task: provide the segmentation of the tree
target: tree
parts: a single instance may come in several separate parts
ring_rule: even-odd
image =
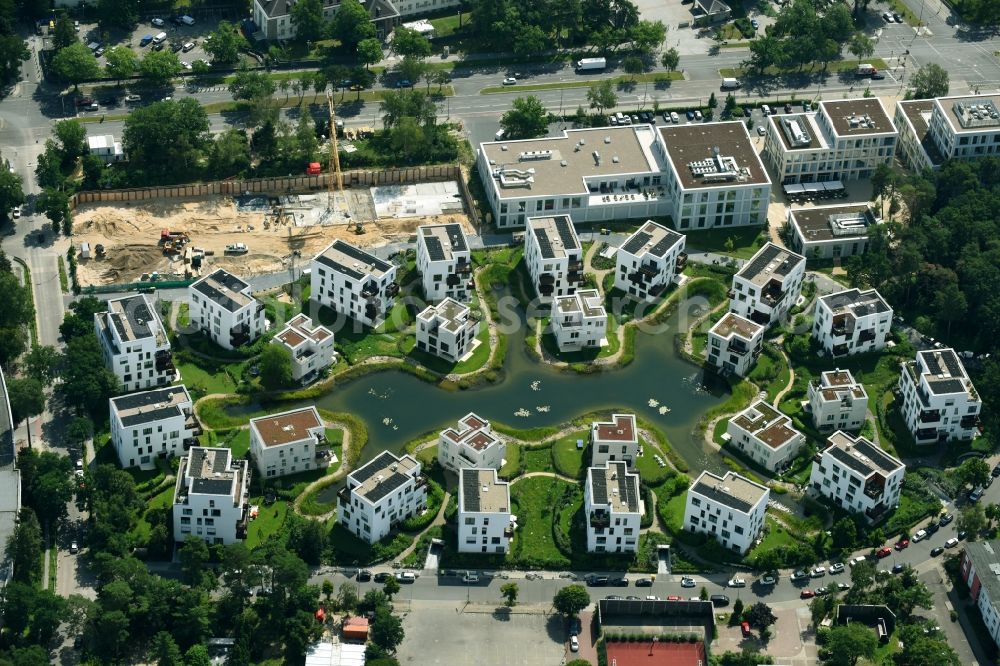
[[[230,92],[235,100],[252,100],[262,98],[270,98],[274,94],[276,89],[274,81],[265,73],[260,71],[253,71],[242,67],[228,87]]]
[[[295,516],[285,524],[289,524],[288,548],[296,554],[305,562],[313,566],[317,566],[321,563],[323,551],[325,550],[327,541],[326,534],[322,523]]]
[[[947,96],[949,88],[949,76],[947,70],[935,63],[931,62],[920,67],[910,80],[912,99],[926,99]]]
[[[99,78],[101,71],[100,65],[88,47],[81,42],[76,42],[60,50],[51,59],[51,69],[60,79],[73,84],[78,89],[80,83],[87,80]]]
[[[180,74],[183,68],[177,55],[171,51],[165,50],[148,52],[141,61],[139,69],[141,76],[154,85],[165,85]]]
[[[354,51],[359,43],[363,40],[375,37],[376,32],[367,9],[357,0],[342,0],[331,22],[331,30],[332,36],[340,41],[348,52]]]
[[[954,472],[955,479],[963,486],[977,487],[982,486],[986,486],[991,480],[991,471],[989,465],[983,460],[979,458],[973,457],[964,461]]]
[[[703,601],[708,601],[709,599],[709,595],[706,587],[703,586],[700,591],[699,594],[699,599]]]
[[[874,41],[862,32],[858,31],[852,36],[848,44],[848,51],[858,59],[861,60],[870,57],[874,52]]]
[[[712,92],[708,100],[708,108],[713,109],[717,108],[718,102],[714,92]]]
[[[362,63],[367,70],[372,65],[381,61],[383,57],[383,53],[381,44],[379,40],[375,38],[369,38],[360,41],[357,46],[357,55],[358,61]]]
[[[513,582],[502,584],[500,590],[504,600],[505,606],[512,607],[516,605],[519,592],[518,583]]]
[[[731,616],[731,622],[735,624],[742,621],[743,617],[744,605],[741,598],[737,597],[733,605],[733,610]]]
[[[559,590],[554,597],[553,604],[557,611],[565,615],[572,616],[576,615],[590,604],[590,598],[586,588],[580,585],[573,584],[565,587]]]
[[[416,30],[403,27],[395,29],[390,47],[393,52],[402,57],[425,58],[431,54],[432,48],[429,40]]]
[[[762,631],[766,629],[776,622],[777,619],[770,607],[766,604],[762,602],[756,602],[749,607],[743,614],[743,619],[749,623],[751,627],[757,628]]]
[[[20,175],[5,169],[0,171],[0,220],[9,220],[10,211],[15,207],[21,205],[26,201],[22,186],[22,179]]]
[[[587,97],[591,108],[596,108],[599,114],[603,113],[603,110],[612,108],[617,105],[617,96],[614,91],[612,80],[607,79],[591,85],[588,90]]]
[[[35,513],[29,507],[22,507],[18,515],[18,521],[7,543],[7,552],[11,560],[14,580],[28,584],[32,584],[41,578],[41,558],[44,550],[42,538],[42,532]]]
[[[139,60],[135,52],[127,46],[123,45],[119,45],[111,48],[105,53],[106,63],[105,69],[107,76],[118,81],[128,78],[134,75],[139,66]]]
[[[661,63],[664,68],[671,72],[675,71],[679,64],[679,51],[675,48],[671,47],[664,52],[661,57]]]
[[[643,60],[636,56],[627,56],[622,62],[622,67],[625,72],[632,77],[633,83],[636,79],[636,76],[645,70],[645,66]]]
[[[396,648],[402,641],[404,637],[404,631],[401,622],[386,605],[376,610],[374,619],[371,625],[371,639],[374,643],[390,653],[395,652]]]
[[[43,214],[51,221],[53,229],[57,234],[61,228],[68,236],[71,229],[71,212],[69,207],[70,197],[66,192],[57,189],[47,188],[36,198],[35,211]]]
[[[326,600],[327,603],[330,603],[332,597],[334,592],[334,586],[331,580],[324,578],[321,587],[321,591]]]
[[[190,585],[197,587],[205,583],[208,576],[214,578],[211,573],[206,571],[210,556],[207,543],[202,539],[193,535],[188,535],[183,546],[177,551],[185,581]]]
[[[992,525],[993,521],[994,522],[1000,521],[1000,505],[995,503],[991,503],[985,507],[984,512],[985,515]]]
[[[219,178],[243,175],[249,170],[251,164],[249,143],[245,131],[237,129],[230,129],[216,136],[209,154],[209,171]]]
[[[935,308],[938,319],[946,324],[946,334],[950,336],[951,328],[954,322],[964,319],[968,311],[968,303],[965,295],[957,283],[949,282],[937,294],[935,298]]]
[[[154,635],[152,651],[156,659],[157,666],[184,666],[184,661],[180,650],[173,638],[167,631],[162,631]]]
[[[198,166],[210,139],[208,118],[204,108],[197,100],[190,98],[164,101],[134,109],[125,121],[123,141],[125,151],[130,157],[130,167],[133,179],[139,182],[150,180],[161,182],[189,181],[192,177],[192,171]]]
[[[832,526],[831,535],[834,548],[840,550],[849,550],[855,547],[858,538],[857,527],[854,521],[849,517],[844,517],[839,520]]]
[[[5,304],[0,310],[0,364],[7,365],[20,356],[27,349],[28,342],[26,326],[34,316],[34,308],[28,288],[21,285],[17,277],[12,272],[2,272],[0,276],[0,303]]]
[[[18,424],[31,417],[41,414],[45,408],[45,401],[44,386],[40,380],[30,377],[24,378],[11,378],[7,380],[7,391],[14,423]]]
[[[213,63],[230,64],[238,62],[240,52],[248,47],[248,43],[235,24],[227,21],[220,21],[215,31],[211,32],[211,39],[205,41],[203,48],[210,56]]]
[[[293,369],[291,353],[280,345],[267,345],[260,355],[258,362],[261,383],[268,391],[290,386],[292,382],[292,373]]]
[[[873,657],[878,646],[878,640],[874,633],[862,623],[850,623],[852,624],[834,626],[829,632],[824,647],[827,661],[835,666],[854,666],[862,658],[869,659]]]
[[[68,407],[82,410],[91,415],[105,414],[108,399],[119,392],[119,383],[117,377],[105,366],[102,352],[96,337],[92,335],[71,339],[67,343],[62,362],[64,369],[61,382],[55,389],[63,398]]]
[[[767,68],[782,62],[785,56],[785,50],[783,42],[775,36],[765,35],[751,41],[749,46],[751,54],[749,60],[744,62],[744,67],[756,71],[757,75],[762,75]]]
[[[211,666],[212,662],[206,646],[201,644],[197,644],[192,646],[185,654],[184,661],[184,666]]]
[[[338,596],[338,603],[341,609],[348,611],[353,611],[357,606],[359,602],[358,587],[353,584],[345,582],[340,585]]]
[[[390,600],[401,590],[400,584],[395,577],[391,576],[385,580],[382,590],[388,600]]]
[[[919,624],[903,625],[900,631],[900,641],[903,645],[902,649],[892,657],[898,666],[960,666],[961,662],[953,648],[936,633],[924,634],[924,627]]]
[[[30,57],[27,43],[16,34],[0,35],[0,79],[4,82],[10,82],[17,76],[22,61],[27,61]]]
[[[60,15],[56,21],[55,28],[52,34],[52,41],[54,49],[57,51],[70,45],[77,41],[77,38],[74,25],[68,14],[65,13]]]
[[[321,38],[325,28],[323,12],[323,5],[321,0],[299,0],[292,5],[289,13],[291,22],[295,29],[295,40],[305,42],[312,42]]]
[[[960,510],[957,522],[957,530],[968,532],[970,540],[975,538],[981,532],[986,529],[987,521],[984,508],[981,504],[978,503],[965,506]]]
[[[542,28],[536,25],[528,25],[523,27],[514,38],[513,45],[513,51],[517,56],[528,57],[537,54],[545,50],[548,42],[548,37],[542,29]]]
[[[56,377],[60,354],[54,347],[39,345],[29,350],[22,359],[22,367],[27,376],[46,384]]]
[[[537,137],[546,133],[548,125],[548,114],[541,101],[538,97],[532,95],[525,97],[519,97],[514,100],[510,109],[500,118],[500,126],[504,129],[505,137],[512,139],[528,139]]]
[[[666,26],[660,21],[640,20],[636,24],[630,31],[630,39],[633,49],[638,53],[644,55],[648,55],[660,47],[666,38],[667,30]]]
[[[139,0],[97,0],[97,13],[102,26],[116,27],[129,30],[134,27],[138,20],[139,6]]]
[[[73,338],[90,336],[94,334],[94,314],[106,310],[106,305],[93,296],[85,296],[69,304],[69,311],[64,316],[63,322],[60,326],[60,335],[67,344]]]

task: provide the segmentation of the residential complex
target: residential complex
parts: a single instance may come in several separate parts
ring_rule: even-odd
[[[271,340],[271,344],[282,346],[290,352],[292,360],[292,376],[293,380],[305,383],[316,379],[321,372],[334,364],[336,357],[334,346],[334,334],[327,328],[314,322],[308,315],[300,313],[292,318]]]
[[[652,302],[662,295],[673,282],[678,271],[678,259],[683,253],[685,246],[685,237],[652,221],[647,221],[644,225],[630,236],[617,251],[614,287],[643,301]]]
[[[460,224],[451,224],[424,225],[417,227],[417,268],[421,276],[425,299],[433,303],[448,297],[463,302],[468,301],[475,288],[472,276],[471,254],[465,233]]]
[[[633,553],[637,551],[639,539],[641,518],[643,511],[638,474],[628,472],[628,465],[623,461],[609,461],[603,465],[590,467],[588,471],[584,496],[587,525],[587,550],[592,553]]]
[[[810,474],[810,489],[829,499],[838,507],[865,516],[869,522],[873,522],[898,506],[905,465],[865,438],[838,431],[828,437],[828,446],[817,454]]]
[[[767,117],[768,127],[763,160],[775,173],[782,184],[856,180],[870,178],[877,166],[893,164],[897,138],[897,130],[878,97],[821,102],[816,112],[774,115]]]
[[[893,310],[875,288],[864,291],[854,288],[816,298],[812,335],[826,353],[834,357],[840,357],[882,350],[886,345],[892,322]]]
[[[1000,540],[970,541],[965,543],[960,565],[960,576],[968,587],[971,599],[979,609],[986,629],[996,646],[1000,646]]]
[[[157,312],[144,294],[139,294],[107,301],[107,310],[94,315],[96,333],[101,346],[106,365],[120,381],[125,392],[152,388],[169,384],[181,379],[172,361],[171,346]]]
[[[897,106],[896,119],[900,127],[902,154],[905,162],[914,170],[937,169],[947,160],[971,160],[986,156],[1000,156],[1000,94],[942,97],[930,100],[900,101]]]
[[[586,349],[599,349],[607,344],[607,315],[604,305],[604,300],[597,289],[583,289],[570,296],[557,297],[553,299],[551,315],[551,330],[560,352],[568,352]]]
[[[683,522],[684,529],[694,533],[705,534],[715,539],[725,548],[744,554],[753,546],[764,525],[766,505],[769,499],[769,489],[729,470],[723,478],[704,470],[688,491]]]
[[[417,315],[416,338],[416,348],[437,356],[452,363],[457,363],[475,348],[480,325],[478,318],[473,315],[469,307],[451,298],[447,297],[436,305],[429,305]]]
[[[460,485],[458,495],[458,552],[502,554],[507,553],[516,526],[511,511],[509,484],[498,479],[496,468],[463,468],[460,473]]]
[[[218,269],[188,286],[190,324],[202,331],[215,343],[228,350],[252,343],[263,333],[266,321],[264,304],[252,297],[250,284],[223,269]]]
[[[917,444],[931,444],[942,441],[973,439],[978,431],[982,401],[957,354],[951,347],[917,352],[916,360],[904,363],[898,385],[902,404],[903,417]]]
[[[311,298],[320,304],[368,326],[374,327],[381,323],[393,307],[395,297],[399,291],[399,285],[395,283],[396,269],[394,265],[338,239],[315,257],[311,263]]]
[[[244,540],[250,516],[249,495],[249,461],[241,459],[236,459],[229,448],[193,447],[180,459],[173,501],[173,535],[175,541],[182,542],[190,535],[200,538],[211,544],[232,544]]]
[[[752,369],[761,352],[765,327],[729,311],[711,327],[708,333],[706,351],[708,364],[723,374],[734,374],[744,378]]]
[[[902,162],[913,170],[918,172],[928,169],[938,169],[944,160],[929,132],[931,116],[936,106],[935,99],[921,99],[919,100],[901,100],[897,102],[894,119],[899,131],[899,155]]]
[[[459,420],[457,427],[443,430],[439,433],[437,460],[442,467],[455,471],[466,468],[490,468],[499,470],[503,464],[507,446],[492,430],[490,422],[474,413],[469,413]]]
[[[789,209],[787,216],[790,239],[790,248],[809,259],[834,259],[864,254],[867,249],[869,231],[876,225],[881,223],[874,210],[869,204],[847,204],[841,205]]]
[[[758,400],[742,411],[729,419],[727,430],[731,443],[755,462],[772,472],[780,472],[787,468],[806,441],[804,435],[793,427],[791,418],[781,413],[763,400]]]
[[[730,305],[731,312],[766,327],[783,320],[799,299],[805,271],[805,258],[768,241],[733,277]]]
[[[259,30],[259,38],[274,41],[292,41],[296,35],[296,26],[291,17],[291,9],[297,0],[254,0],[252,10],[253,22]],[[368,0],[363,5],[372,17],[371,22],[375,27],[377,37],[384,39],[398,23],[403,13],[392,0]],[[427,8],[422,11],[427,11],[439,7],[443,8],[452,5],[452,0],[401,0],[403,6],[410,8]],[[330,21],[337,12],[341,0],[320,0],[324,22]]]
[[[116,397],[109,400],[110,409],[111,441],[123,468],[137,467],[146,470],[155,469],[157,457],[171,457],[180,455],[197,441],[196,436],[201,433],[200,425],[194,415],[192,400],[184,385],[160,388]]]
[[[427,489],[426,479],[421,474],[421,464],[409,454],[399,457],[388,451],[384,451],[369,462],[348,475],[345,485],[338,494],[338,523],[359,538],[369,543],[375,543],[388,535],[393,526],[421,512],[426,509]]]
[[[268,478],[310,470],[318,467],[321,454],[320,448],[326,441],[324,424],[314,406],[251,419],[249,451],[261,477]]]
[[[526,231],[524,235],[525,243],[524,259],[532,284],[541,303],[548,304],[552,298],[574,295],[578,286],[583,282],[583,251],[571,219],[566,215],[558,215],[553,217],[536,217],[528,219]]]
[[[812,416],[815,428],[822,434],[838,430],[849,431],[859,431],[864,425],[869,403],[868,395],[863,385],[855,380],[850,371],[843,370],[839,369],[822,372],[819,381],[811,380],[808,387],[808,408]]]
[[[477,165],[498,229],[524,227],[530,215],[569,215],[575,223],[620,219],[671,217],[679,230],[765,223],[771,183],[742,121],[657,127],[645,123],[626,126],[565,130],[561,136],[526,140],[483,142],[477,152]]]
[[[639,453],[639,443],[635,417],[631,414],[613,414],[610,421],[602,422],[592,422],[590,432],[591,458],[591,466],[600,467],[611,461],[624,461],[630,468],[634,465]]]

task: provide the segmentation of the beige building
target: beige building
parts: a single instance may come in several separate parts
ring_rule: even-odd
[[[318,466],[321,445],[325,444],[325,427],[315,407],[309,407],[256,418],[250,420],[250,452],[260,474],[264,479],[311,470]]]
[[[794,428],[790,418],[762,400],[758,400],[738,414],[730,418],[727,431],[732,444],[755,462],[772,472],[781,472],[789,466],[797,453],[805,443],[805,436]]]

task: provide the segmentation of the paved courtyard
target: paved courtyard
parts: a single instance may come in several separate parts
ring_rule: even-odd
[[[808,607],[777,609],[773,608],[778,620],[772,627],[772,638],[764,649],[757,638],[759,632],[753,631],[751,637],[745,638],[739,626],[728,626],[721,622],[717,624],[718,632],[718,640],[713,643],[713,652],[720,653],[731,651],[739,652],[746,648],[763,651],[775,658],[776,663],[798,666],[812,663],[816,663],[817,651],[810,623],[810,615]]]

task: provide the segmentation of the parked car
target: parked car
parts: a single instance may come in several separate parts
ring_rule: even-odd
[[[938,547],[933,548],[930,553],[932,557],[935,557],[940,555],[944,552],[944,548],[942,546],[938,546]]]
[[[751,19],[750,23],[754,30],[760,29],[759,28],[759,21],[756,19]]]
[[[607,600],[624,600],[624,597],[619,595],[608,595],[604,597]]]
[[[607,576],[591,575],[587,577],[587,581],[588,585],[597,587],[600,586],[604,586],[608,585],[609,579]]]
[[[741,577],[732,577],[728,582],[728,587],[739,588],[746,587],[746,580]]]
[[[570,650],[573,652],[579,652],[579,641],[578,637],[574,635],[570,639]]]
[[[194,42],[188,42],[184,44],[183,43],[182,50],[184,53],[188,52],[194,49],[196,45]]]
[[[626,587],[630,584],[626,577],[614,577],[609,580],[610,585],[615,586],[622,587]]]
[[[944,545],[945,548],[952,548],[958,545],[959,541],[956,537],[952,537],[947,540]]]
[[[810,574],[812,578],[818,578],[822,577],[826,575],[826,568],[822,566],[818,566],[811,571]]]
[[[728,606],[730,602],[730,598],[726,595],[720,594],[714,594],[716,595],[711,595],[710,600],[714,607],[721,607]]]
[[[896,23],[903,23],[903,19],[901,15],[897,12],[893,12],[893,17]]]
[[[761,585],[770,586],[775,585],[777,581],[775,577],[770,575],[764,575],[759,581]]]
[[[679,123],[679,115],[675,112],[671,112],[670,115],[670,119],[672,123]]]
[[[940,528],[938,524],[934,522],[929,523],[926,528],[928,534],[931,535],[935,534]]]
[[[762,136],[766,135],[767,131],[764,125],[758,125],[756,129],[758,136]]]
[[[95,103],[94,99],[89,97],[84,97],[76,100],[76,106],[80,107],[89,106]]]
[[[19,219],[21,215],[21,206],[15,206],[12,210],[12,217],[15,219]]]
[[[686,116],[688,121],[691,121],[695,119],[694,111],[690,110],[686,112]]]
[[[884,73],[876,71],[871,74],[870,78],[874,80],[883,80],[886,78]]]
[[[678,595],[669,595],[666,600],[669,601],[681,601],[682,599],[683,598]]]
[[[682,588],[691,588],[696,586],[695,579],[685,576],[681,580],[681,584]]]
[[[884,12],[882,15],[883,20],[887,23],[894,23],[895,21],[893,15],[889,12]]]
[[[803,570],[798,570],[791,574],[790,578],[792,582],[797,582],[809,579],[809,574]]]
[[[792,113],[792,107],[790,103],[786,103],[784,107],[786,115]]]
[[[912,542],[918,542],[926,538],[928,535],[927,530],[921,529],[915,533],[912,537]]]
[[[395,575],[398,582],[405,583],[411,583],[415,582],[416,578],[415,574],[411,572],[405,571],[407,572],[399,572]]]
[[[898,574],[902,573],[905,569],[905,565],[901,563],[898,563],[893,566],[892,570],[892,574]]]
[[[634,583],[636,587],[651,587],[653,583],[653,580],[649,578],[639,578]]]
[[[983,489],[977,488],[970,493],[969,498],[969,503],[977,503],[983,494]]]
[[[815,596],[815,592],[809,589],[805,589],[800,592],[800,599],[809,599]]]
[[[697,121],[701,121],[703,120],[703,116],[700,110],[695,110],[694,114],[695,116],[695,120]]]
[[[100,48],[96,49],[94,53],[95,57],[102,57],[105,52],[105,48],[103,47],[98,47]]]
[[[612,114],[608,116],[608,121],[610,126],[617,126],[618,122],[617,121],[617,117],[613,114]]]
[[[514,85],[517,83],[517,79],[513,77],[507,77],[502,80],[502,85],[506,86],[509,85]]]
[[[959,531],[957,535],[957,537],[960,541],[965,539],[967,536],[967,532],[965,531]]]
[[[391,577],[391,574],[384,572],[379,572],[374,574],[373,581],[377,583],[381,583],[385,581]]]
[[[891,555],[893,551],[887,547],[882,547],[876,551],[876,556],[878,559],[882,559]]]
[[[993,468],[991,472],[991,476],[995,478],[1000,476],[1000,464],[999,464]]]
[[[70,550],[71,554],[77,554],[79,551],[79,547],[77,541],[72,541],[70,545]]]
[[[478,574],[474,572],[468,572],[463,575],[462,580],[463,584],[477,584],[480,582],[480,578]]]
[[[150,21],[153,26],[160,27],[164,26],[165,24],[164,20],[160,18],[154,18]]]
[[[841,582],[837,584],[838,590],[843,591],[845,591],[851,588],[850,584],[845,582]]]
[[[371,581],[372,577],[372,573],[368,570],[363,569],[358,571],[356,578],[359,582],[366,582]]]
[[[954,517],[952,514],[946,514],[941,517],[938,524],[942,527],[947,525],[954,521]]]
[[[830,575],[834,575],[842,573],[845,569],[845,565],[842,563],[835,563],[830,566],[829,571]]]
[[[894,547],[897,551],[901,551],[905,549],[909,546],[909,539],[902,539],[896,543]]]
[[[578,617],[574,617],[569,619],[569,636],[578,636],[582,628],[581,622]]]
[[[145,34],[140,40],[139,44],[140,48],[145,47],[153,41],[153,34]]]
[[[178,43],[172,43],[170,48],[173,53],[177,53],[181,51],[182,47],[182,45]]]
[[[141,101],[141,96],[137,94],[131,93],[125,95],[124,100],[127,103],[135,103]]]

